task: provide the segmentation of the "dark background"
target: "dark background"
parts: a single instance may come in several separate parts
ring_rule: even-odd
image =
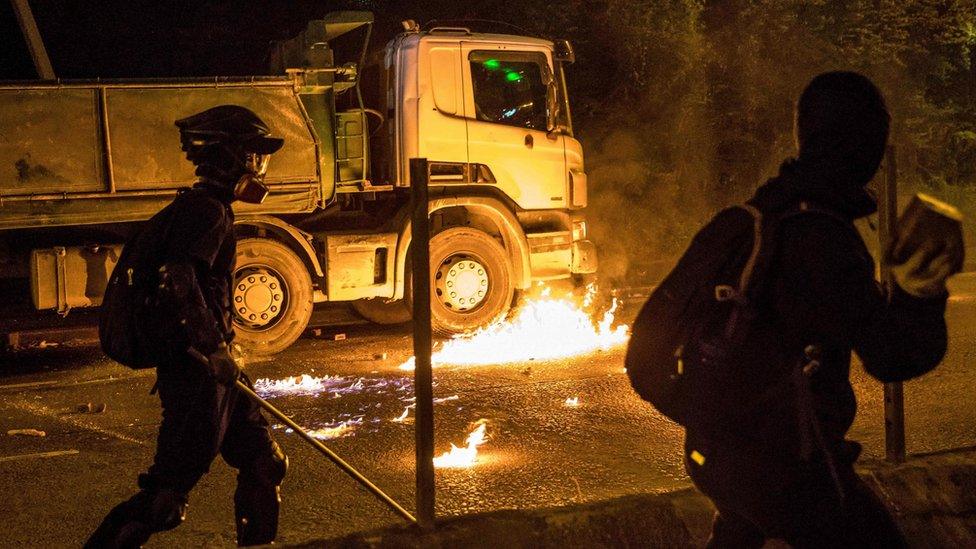
[[[527,34],[571,39],[577,50],[577,63],[568,70],[576,130],[585,145],[591,184],[592,233],[601,249],[603,275],[616,282],[644,281],[677,253],[706,217],[717,209],[745,197],[792,152],[792,108],[796,97],[812,76],[825,70],[852,69],[870,75],[886,94],[895,121],[893,138],[898,150],[899,182],[904,192],[922,190],[946,198],[974,214],[976,208],[976,0],[721,0],[593,0],[448,1],[370,0],[341,2],[204,0],[190,3],[139,0],[99,2],[36,0],[31,3],[57,75],[62,78],[235,75],[265,74],[269,42],[294,36],[312,19],[338,9],[367,9],[377,14],[373,46],[379,47],[399,30],[399,21],[410,17],[424,25],[433,19],[493,19],[521,26]],[[0,78],[34,78],[33,67],[8,2],[0,0]]]

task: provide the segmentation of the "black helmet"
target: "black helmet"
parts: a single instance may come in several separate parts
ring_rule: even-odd
[[[184,150],[189,151],[194,148],[200,149],[219,144],[234,146],[247,153],[271,154],[279,150],[285,141],[281,138],[270,137],[270,129],[256,114],[247,108],[236,105],[221,105],[174,122],[180,131]]]
[[[881,92],[867,77],[854,72],[836,71],[822,74],[813,79],[802,93],[797,106],[796,129],[800,160],[808,163],[830,165],[846,170],[851,176],[851,183],[858,187],[865,185],[871,179],[878,168],[884,153],[889,132],[890,116]]]

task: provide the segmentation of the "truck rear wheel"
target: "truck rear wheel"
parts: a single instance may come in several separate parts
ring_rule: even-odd
[[[260,355],[271,355],[286,349],[300,336],[308,324],[313,309],[313,292],[310,274],[300,258],[285,245],[274,240],[262,238],[244,238],[237,243],[237,261],[231,298],[233,308],[236,339],[247,351]]]
[[[507,252],[495,239],[480,230],[464,227],[454,227],[432,236],[430,244],[431,278],[431,306],[432,328],[435,334],[446,336],[469,333],[498,321],[507,313],[511,305],[514,291],[512,266]]]

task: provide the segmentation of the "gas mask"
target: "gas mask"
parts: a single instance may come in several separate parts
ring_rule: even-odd
[[[234,186],[234,198],[242,202],[256,204],[262,204],[269,193],[269,189],[264,182],[270,158],[270,154],[247,153],[244,173]]]

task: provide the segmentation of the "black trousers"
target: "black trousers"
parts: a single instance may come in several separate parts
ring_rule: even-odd
[[[234,388],[217,383],[210,375],[205,366],[187,356],[179,356],[157,366],[157,383],[163,416],[158,435],[157,448],[154,462],[147,472],[140,476],[139,485],[144,489],[168,488],[187,494],[208,470],[212,462],[219,453],[229,465],[245,471],[258,459],[268,456],[273,450],[273,442],[268,423],[255,403]]]
[[[884,505],[853,470],[853,459],[835,459],[837,479],[824,461],[802,462],[773,457],[776,453],[754,448],[737,448],[711,443],[690,436],[686,438],[685,457],[686,468],[696,487],[713,501],[717,511],[708,548],[760,548],[767,539],[783,539],[794,548],[873,548],[906,548],[906,542]]]

